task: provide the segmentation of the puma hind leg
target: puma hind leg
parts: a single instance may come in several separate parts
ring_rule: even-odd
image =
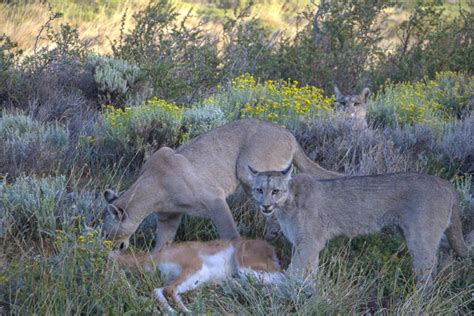
[[[415,222],[402,228],[407,246],[412,259],[413,268],[415,273],[417,284],[422,287],[428,286],[432,283],[437,267],[439,246],[445,227],[437,226],[435,225],[430,227],[430,229],[426,229],[426,223],[423,225]]]

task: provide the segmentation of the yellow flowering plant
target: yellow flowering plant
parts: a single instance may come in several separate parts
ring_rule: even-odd
[[[245,74],[235,78],[226,86],[217,88],[217,92],[212,96],[204,101],[204,104],[217,104],[225,111],[227,120],[234,120],[240,118],[257,118],[277,123],[286,126],[290,125],[294,126],[302,121],[306,121],[320,115],[326,111],[332,109],[333,99],[324,96],[322,90],[312,86],[307,86],[299,87],[298,81],[276,81],[268,80],[260,83],[256,81],[254,77],[248,74]]]
[[[136,158],[137,153],[142,156],[148,152],[152,151],[164,145],[173,146],[179,143],[181,135],[181,129],[183,117],[183,110],[175,104],[161,99],[152,98],[144,104],[127,107],[123,109],[114,107],[109,105],[105,106],[102,116],[103,120],[97,126],[97,135],[93,145],[104,153],[96,155],[102,157],[106,156],[115,161],[122,159],[128,163]],[[87,144],[90,140],[85,138],[83,144]]]
[[[406,82],[395,83],[388,80],[382,89],[383,92],[379,94],[369,102],[369,109],[368,114],[370,120],[374,121],[376,125],[381,124],[390,126],[399,125],[412,125],[418,123],[439,127],[443,123],[451,120],[466,107],[466,97],[472,97],[473,93],[472,80],[469,80],[466,86],[471,92],[462,90],[458,80],[463,77],[457,73],[437,73],[435,80],[431,80],[425,79],[416,83]]]

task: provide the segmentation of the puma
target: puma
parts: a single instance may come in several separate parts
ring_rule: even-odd
[[[211,218],[221,239],[234,239],[240,237],[225,198],[235,191],[239,183],[249,195],[251,186],[247,174],[247,166],[251,165],[263,170],[275,170],[283,168],[292,162],[303,172],[313,174],[320,178],[336,177],[341,174],[325,170],[307,157],[292,134],[287,130],[275,124],[255,119],[243,119],[227,124],[203,134],[174,150],[165,146],[150,156],[141,169],[138,179],[120,196],[109,190],[104,191],[104,197],[108,203],[105,214],[103,231],[107,238],[113,241],[116,248],[123,249],[128,247],[129,239],[144,218],[153,212],[157,212],[158,216],[155,247],[158,249],[173,241],[182,216],[184,214]]]
[[[319,253],[331,238],[341,235],[352,237],[376,232],[389,225],[396,225],[402,230],[407,246],[412,257],[414,269],[418,282],[422,284],[430,284],[437,262],[437,253],[442,235],[445,231],[451,246],[460,257],[467,257],[469,251],[464,242],[461,226],[458,194],[450,183],[437,177],[414,173],[401,173],[370,176],[361,176],[322,180],[306,173],[291,177],[291,165],[283,171],[258,172],[250,167],[249,174],[252,184],[252,195],[263,214],[267,216],[275,214],[285,237],[293,244],[293,255],[289,270],[289,274],[304,275],[317,269]]]
[[[352,128],[356,130],[364,129],[368,127],[366,116],[367,116],[367,103],[368,99],[371,94],[370,88],[365,87],[359,95],[343,95],[335,85],[334,89],[336,97],[336,102],[342,106],[348,118],[352,123]]]

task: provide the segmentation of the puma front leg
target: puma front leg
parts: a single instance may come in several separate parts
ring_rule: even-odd
[[[226,201],[222,199],[216,199],[207,203],[208,214],[206,214],[213,222],[221,239],[235,239],[240,238],[237,228],[230,209],[228,206]]]
[[[157,227],[155,233],[156,234],[155,239],[155,249],[159,250],[164,246],[168,244],[173,242],[175,236],[183,214],[177,213],[179,214],[173,213],[158,213],[158,220]]]
[[[302,277],[306,278],[315,274],[317,271],[319,263],[319,252],[323,249],[325,242],[316,242],[303,242],[295,244],[293,248],[293,252],[291,262],[287,272],[291,276]]]

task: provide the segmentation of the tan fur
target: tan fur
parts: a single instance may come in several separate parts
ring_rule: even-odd
[[[300,174],[292,178],[290,168],[283,171],[260,172],[250,169],[252,180],[252,193],[263,215],[275,214],[285,236],[292,244],[294,248],[290,271],[298,275],[305,274],[317,268],[319,253],[330,239],[339,235],[351,237],[376,232],[389,225],[395,225],[402,229],[408,249],[412,257],[414,269],[420,284],[429,284],[436,267],[438,250],[441,237],[445,231],[451,245],[460,257],[468,257],[468,249],[463,240],[459,211],[459,201],[457,193],[450,183],[437,177],[414,173],[402,173],[320,180],[308,174]]]
[[[363,129],[368,127],[366,118],[367,114],[367,104],[368,98],[371,93],[370,89],[366,87],[362,91],[359,95],[343,95],[336,86],[334,88],[336,96],[336,102],[342,105],[345,112],[348,118],[352,121],[353,125],[353,129]]]
[[[153,212],[157,212],[159,221],[156,232],[156,248],[160,248],[173,240],[183,213],[211,218],[221,238],[230,239],[240,237],[225,198],[235,191],[239,183],[247,193],[251,190],[246,168],[250,164],[263,170],[281,169],[292,161],[301,171],[311,173],[321,178],[335,177],[340,175],[326,170],[307,158],[292,134],[287,130],[275,124],[254,119],[246,119],[236,121],[213,130],[194,139],[175,150],[165,147],[158,150],[148,159],[141,169],[139,177],[131,187],[119,197],[109,189],[103,193],[108,203],[103,229],[106,236],[120,248],[126,248],[130,237],[135,231],[144,218]]]
[[[169,298],[179,309],[185,312],[189,312],[181,300],[180,294],[206,284],[219,283],[229,279],[236,275],[255,277],[259,281],[265,284],[276,283],[282,281],[283,275],[275,252],[275,248],[262,240],[250,240],[239,239],[231,241],[220,240],[205,242],[187,242],[171,244],[148,254],[134,254],[114,253],[110,256],[121,268],[128,268],[135,271],[142,270],[150,271],[159,270],[165,280],[166,286],[155,289],[154,294],[156,299],[163,309],[174,312],[168,302]]]

